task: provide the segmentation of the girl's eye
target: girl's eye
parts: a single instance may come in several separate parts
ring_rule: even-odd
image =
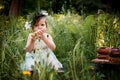
[[[41,26],[44,26],[46,24],[41,24]]]
[[[35,25],[35,27],[38,27],[40,25]]]

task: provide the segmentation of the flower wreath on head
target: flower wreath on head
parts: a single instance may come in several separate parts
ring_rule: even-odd
[[[43,10],[39,11],[36,11],[27,16],[29,21],[26,21],[25,23],[25,27],[26,29],[30,29],[31,27],[32,26],[33,26],[36,19],[41,16],[47,16],[48,15],[47,11]]]

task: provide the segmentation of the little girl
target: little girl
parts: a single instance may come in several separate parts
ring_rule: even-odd
[[[26,46],[26,50],[25,63],[25,68],[28,70],[32,70],[32,66],[35,66],[35,64],[39,64],[43,67],[44,67],[46,63],[47,65],[48,66],[52,66],[50,67],[59,72],[63,72],[62,68],[63,68],[62,64],[60,63],[56,57],[53,52],[54,49],[55,51],[56,46],[50,34],[46,33],[47,28],[48,28],[46,20],[46,17],[47,15],[43,13],[38,13],[36,14],[35,14],[32,22],[31,23],[31,27],[33,31],[33,32],[29,34]]]

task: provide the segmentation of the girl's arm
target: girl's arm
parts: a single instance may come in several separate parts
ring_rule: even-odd
[[[52,35],[48,35],[48,38],[46,35],[48,34],[45,33],[43,34],[42,34],[41,38],[47,45],[51,50],[55,50],[56,46],[51,36]]]
[[[32,51],[34,47],[35,37],[31,35],[33,34],[31,33],[30,33],[27,40],[26,48],[26,52],[31,52]]]

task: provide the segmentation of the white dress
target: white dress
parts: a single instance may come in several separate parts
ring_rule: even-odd
[[[32,69],[32,66],[36,67],[35,66],[36,64],[41,66],[44,67],[45,65],[49,66],[54,69],[57,70],[59,69],[57,68],[63,68],[62,64],[59,62],[52,50],[48,47],[47,46],[44,42],[43,40],[39,39],[38,38],[35,42],[33,51],[31,53],[27,52],[26,51],[25,61],[24,68],[23,66],[21,67],[27,70]],[[50,37],[47,35],[46,35],[46,36]]]

